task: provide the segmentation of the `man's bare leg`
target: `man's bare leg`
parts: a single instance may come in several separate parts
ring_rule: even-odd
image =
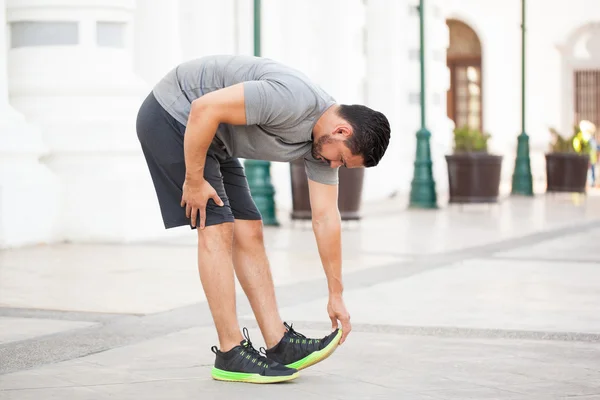
[[[276,345],[281,339],[286,331],[277,308],[274,286],[269,264],[264,245],[262,221],[248,220],[237,220],[234,224],[233,261],[237,277],[250,303],[268,349]]]
[[[221,351],[225,352],[240,344],[243,339],[236,314],[236,297],[232,253],[233,231],[233,223],[225,223],[217,225],[208,226],[203,229],[197,229],[198,235],[198,252],[199,274],[210,309],[217,332]]]

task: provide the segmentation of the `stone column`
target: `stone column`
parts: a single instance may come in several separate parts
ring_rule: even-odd
[[[418,129],[418,110],[412,109],[408,112],[409,96],[407,84],[411,79],[415,84],[415,90],[418,91],[419,74],[418,63],[412,68],[409,61],[411,47],[418,50],[418,26],[410,23],[411,11],[407,2],[400,2],[393,0],[369,0],[367,4],[367,105],[383,112],[389,120],[392,128],[390,144],[384,158],[378,167],[366,171],[365,201],[386,197],[403,190],[407,193],[412,175],[415,152],[415,139],[414,134]]]
[[[179,23],[182,34],[181,38],[184,59],[190,59],[213,54],[228,54],[238,51],[236,32],[241,25],[236,25],[239,21],[237,16],[239,4],[239,0],[180,0],[180,12]],[[248,40],[252,42],[252,30],[248,34]]]
[[[40,131],[27,123],[22,115],[12,108],[8,101],[8,83],[5,56],[7,51],[5,47],[6,7],[4,0],[0,0],[0,57],[1,61],[0,66],[0,248],[4,248],[50,242],[55,239],[55,226],[58,208],[59,182],[55,175],[44,165],[39,162],[39,158],[46,150],[42,142]]]
[[[181,0],[138,0],[135,12],[135,58],[134,62],[135,70],[148,84],[153,85],[159,80],[170,70],[183,60],[182,53],[182,37],[181,32],[182,11],[180,6]]]
[[[42,126],[45,141],[49,147],[50,153],[45,162],[61,179],[64,189],[60,215],[61,238],[71,241],[110,241],[123,242],[160,236],[165,233],[160,216],[156,198],[135,131],[136,112],[151,88],[133,73],[133,21],[135,1],[128,0],[8,0],[7,16],[10,24],[11,48],[8,53],[11,101],[13,105],[29,119]]]

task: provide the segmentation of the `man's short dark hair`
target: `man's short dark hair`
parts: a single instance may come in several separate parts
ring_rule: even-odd
[[[353,155],[362,155],[364,159],[364,167],[372,167],[378,165],[388,146],[390,138],[390,127],[388,119],[380,112],[371,109],[362,105],[340,105],[338,111],[338,115],[349,123],[352,127],[353,135],[348,139],[345,142]]]

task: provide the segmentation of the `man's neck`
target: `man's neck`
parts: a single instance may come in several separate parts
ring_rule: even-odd
[[[313,129],[312,136],[314,141],[317,141],[321,137],[326,134],[332,131],[332,126],[335,125],[338,118],[337,112],[339,105],[335,104],[327,109],[321,116],[317,121]]]

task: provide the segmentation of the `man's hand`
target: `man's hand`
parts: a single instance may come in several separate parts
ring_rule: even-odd
[[[328,313],[332,323],[332,329],[334,330],[338,328],[338,321],[340,321],[342,326],[342,337],[339,344],[343,344],[351,330],[350,316],[345,306],[343,299],[341,295],[333,295],[333,294],[329,296],[329,300],[327,308]]]
[[[191,219],[192,226],[195,227],[198,215],[200,216],[200,229],[204,229],[206,216],[206,205],[211,197],[218,206],[223,206],[224,204],[213,187],[203,178],[195,181],[189,181],[186,179],[183,185],[183,193],[181,203],[181,207],[186,206],[186,217]]]

